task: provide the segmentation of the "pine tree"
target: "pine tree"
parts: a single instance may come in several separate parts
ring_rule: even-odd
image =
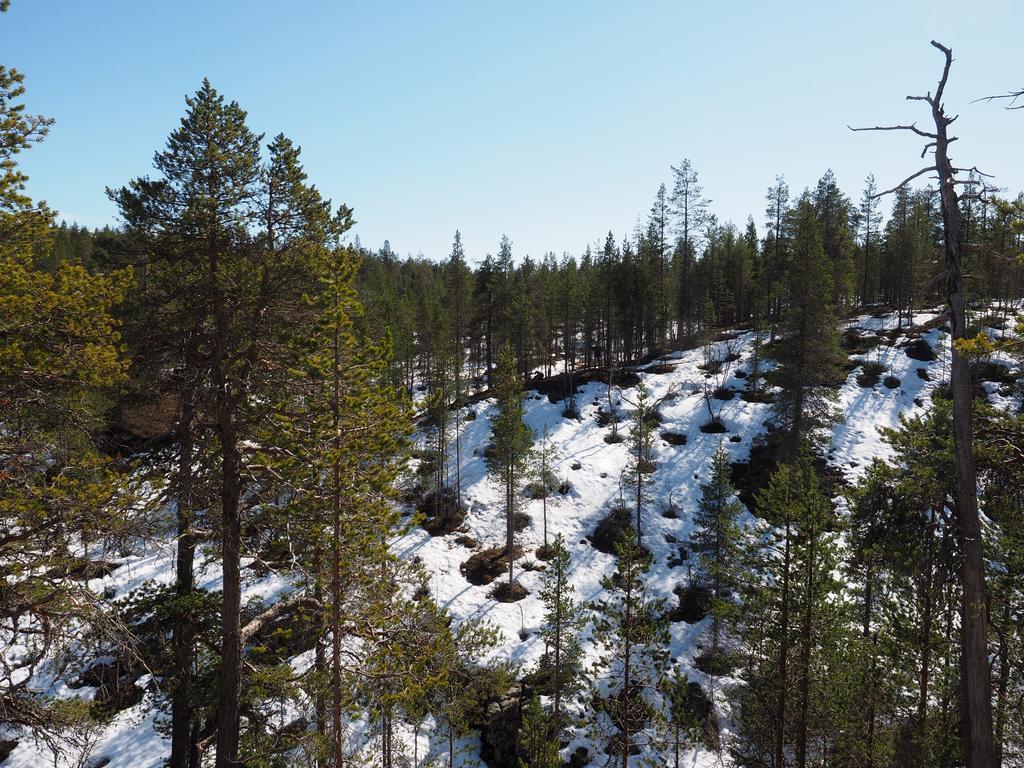
[[[553,550],[549,545],[548,530],[548,516],[547,512],[548,498],[559,486],[559,481],[552,468],[559,461],[560,455],[557,447],[551,440],[546,423],[542,431],[541,440],[532,454],[534,464],[535,478],[532,484],[534,498],[540,497],[542,501],[542,514],[543,544],[537,551],[538,558],[544,560],[548,559]]]
[[[787,273],[789,302],[781,324],[782,336],[775,357],[779,365],[769,376],[770,383],[781,387],[773,406],[774,419],[784,435],[786,455],[795,459],[802,440],[814,438],[820,430],[835,419],[833,407],[834,389],[841,378],[841,363],[845,359],[839,347],[835,316],[832,309],[832,272],[821,243],[815,211],[809,196],[804,194],[794,211],[794,229],[791,266]]]
[[[293,341],[307,319],[303,298],[315,282],[322,247],[336,231],[350,224],[350,212],[343,206],[333,218],[328,204],[306,180],[297,149],[282,135],[270,142],[265,163],[260,155],[260,138],[246,126],[246,113],[234,102],[228,103],[206,81],[194,97],[187,99],[187,113],[154,160],[160,180],[140,179],[113,195],[134,226],[167,244],[165,266],[157,276],[167,284],[177,280],[190,288],[209,382],[200,408],[209,415],[215,436],[223,585],[221,677],[218,705],[217,764],[224,767],[237,761],[239,746],[243,644],[240,571],[242,518],[259,500],[259,495],[244,496],[243,480],[252,456],[250,440],[269,422],[272,403],[289,384],[289,374],[301,356],[301,346]]]
[[[734,593],[738,584],[738,569],[740,557],[741,531],[737,520],[743,508],[735,497],[736,491],[731,482],[731,469],[727,452],[720,446],[712,457],[710,478],[707,483],[701,485],[702,494],[697,511],[694,516],[694,532],[691,536],[692,549],[699,554],[695,575],[696,581],[711,590],[712,642],[712,654],[717,655],[721,648],[721,629],[723,623],[728,623],[734,615],[736,606]]]
[[[555,740],[560,738],[565,717],[563,703],[580,689],[582,671],[581,667],[582,653],[579,636],[586,622],[582,606],[573,600],[574,589],[569,581],[569,571],[572,563],[563,538],[560,533],[554,541],[552,557],[542,575],[540,595],[544,605],[545,612],[541,632],[546,649],[541,661],[541,668],[550,675],[553,704],[552,714]]]
[[[504,512],[506,523],[505,557],[508,561],[509,571],[508,590],[512,593],[514,582],[515,519],[520,503],[520,491],[528,470],[530,453],[534,437],[532,430],[523,422],[524,409],[522,383],[511,346],[507,344],[500,350],[493,386],[497,412],[492,421],[492,441],[486,460],[488,471],[502,484],[504,491]]]
[[[634,531],[629,530],[621,543],[617,545],[618,565],[615,573],[601,580],[607,595],[595,606],[594,635],[603,650],[598,666],[603,675],[604,692],[595,694],[595,710],[599,716],[598,726],[612,732],[606,751],[624,768],[629,767],[631,749],[651,749],[656,742],[654,725],[661,715],[656,697],[668,660],[668,641],[663,600],[649,597],[644,576],[650,561],[638,544]]]
[[[789,265],[789,234],[787,220],[787,213],[789,205],[789,188],[782,176],[777,176],[774,185],[769,188],[766,194],[767,206],[765,212],[766,227],[769,234],[766,238],[764,250],[764,259],[765,267],[763,274],[766,280],[765,286],[768,311],[768,318],[771,322],[771,340],[774,341],[776,324],[781,320],[785,296],[785,278]]]
[[[848,644],[834,574],[837,563],[836,524],[830,501],[821,490],[809,453],[804,449],[795,465],[784,464],[771,476],[768,487],[757,496],[757,512],[769,522],[761,538],[753,542],[751,582],[744,586],[746,601],[738,626],[749,654],[743,676],[750,682],[740,701],[741,741],[735,748],[744,763],[786,765],[786,755],[794,755],[795,765],[805,768],[812,756],[821,753],[836,726],[828,717],[829,703],[820,684],[839,651]]]
[[[828,302],[838,311],[847,305],[851,293],[854,286],[853,253],[854,248],[853,237],[850,227],[851,215],[851,204],[849,199],[839,188],[833,173],[830,169],[819,181],[812,196],[825,255],[831,266],[831,295]]]
[[[865,182],[865,187],[858,212],[861,237],[859,246],[859,270],[860,276],[858,293],[860,304],[865,305],[877,302],[880,266],[880,228],[882,216],[878,209],[877,188],[874,176],[869,174]]]
[[[694,317],[696,295],[691,284],[693,266],[696,256],[696,240],[707,219],[710,200],[705,197],[698,176],[689,159],[684,159],[678,167],[672,166],[673,182],[671,204],[677,218],[678,246],[678,280],[677,311],[678,335],[688,331]]]
[[[518,764],[519,768],[561,768],[563,763],[559,754],[559,744],[552,727],[552,723],[543,708],[538,697],[532,696],[524,710],[519,739],[519,755]]]
[[[666,677],[662,686],[663,695],[667,701],[667,724],[669,728],[669,740],[673,755],[673,768],[680,768],[681,749],[695,739],[700,729],[700,724],[691,705],[690,682],[686,674],[681,672],[675,667]]]
[[[131,509],[142,506],[120,467],[100,452],[97,438],[104,426],[109,392],[124,382],[129,367],[114,310],[134,283],[130,270],[94,275],[70,258],[53,265],[48,271],[35,255],[51,249],[52,212],[23,193],[27,178],[19,168],[17,155],[44,139],[52,120],[24,112],[22,74],[0,65],[0,403],[4,404],[0,437],[0,561],[5,569],[0,607],[0,644],[4,649],[0,681],[0,723],[5,731],[26,728],[41,739],[60,725],[87,727],[92,713],[55,702],[40,692],[36,675],[59,676],[90,630],[109,638],[124,629],[102,613],[100,598],[88,588],[89,575],[97,575],[92,557],[101,541],[128,546],[127,530],[142,530]]]
[[[633,498],[635,513],[635,528],[638,545],[642,543],[642,515],[645,504],[649,499],[648,486],[648,476],[654,472],[653,449],[654,419],[656,419],[656,404],[651,403],[646,383],[642,379],[637,387],[636,399],[630,403],[634,407],[630,414],[630,422],[631,426],[629,436],[630,455],[622,478],[628,485]]]

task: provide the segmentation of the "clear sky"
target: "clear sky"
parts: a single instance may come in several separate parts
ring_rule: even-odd
[[[251,127],[270,136],[282,131],[302,146],[309,176],[329,197],[353,206],[362,243],[376,247],[388,238],[396,252],[443,258],[456,228],[461,229],[471,261],[495,250],[502,232],[512,237],[516,256],[580,251],[612,229],[618,238],[631,230],[674,163],[691,157],[720,219],[743,224],[750,212],[761,226],[766,186],[781,172],[795,191],[812,184],[831,166],[846,192],[857,198],[870,171],[887,187],[920,168],[920,139],[904,134],[850,133],[845,124],[928,121],[927,107],[903,98],[935,88],[942,56],[927,43],[933,37],[953,47],[956,60],[947,93],[948,110],[959,113],[954,160],[990,172],[1012,195],[1024,187],[1024,114],[969,100],[1024,85],[1024,1],[840,2],[582,2],[343,2],[339,0],[15,0],[0,22],[0,61],[26,73],[29,109],[57,119],[48,141],[22,156],[31,195],[47,200],[64,218],[93,227],[117,221],[103,189],[151,172],[151,159],[184,112],[184,99],[208,76],[216,88],[248,110]]]

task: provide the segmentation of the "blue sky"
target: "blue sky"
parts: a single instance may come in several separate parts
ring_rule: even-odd
[[[494,250],[503,232],[513,238],[515,254],[578,253],[612,229],[619,238],[646,212],[670,165],[691,157],[719,218],[743,224],[750,212],[761,225],[766,188],[780,172],[794,190],[813,184],[830,166],[849,195],[858,196],[869,171],[888,187],[920,167],[920,141],[906,134],[852,134],[845,125],[928,121],[927,109],[903,98],[935,87],[942,57],[927,42],[933,37],[953,47],[956,60],[946,98],[950,111],[961,113],[954,161],[986,170],[1013,194],[1024,187],[1024,114],[969,100],[1024,85],[1024,59],[1020,47],[1024,3],[1016,2],[630,2],[368,2],[236,0],[16,0],[0,22],[0,61],[26,73],[29,109],[57,118],[48,141],[22,156],[31,195],[45,199],[65,217],[93,227],[117,221],[103,190],[145,173],[204,76],[249,111],[251,127],[269,136],[282,131],[300,144],[310,177],[326,194],[355,208],[359,238],[375,248],[387,237],[396,251],[443,258],[458,227],[473,261]]]

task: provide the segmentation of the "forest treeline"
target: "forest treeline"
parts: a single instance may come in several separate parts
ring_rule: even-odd
[[[743,766],[1014,766],[1024,761],[1024,460],[1021,413],[974,401],[972,447],[984,524],[983,607],[966,616],[967,558],[953,434],[956,382],[922,414],[885,433],[898,460],[874,463],[856,486],[842,487],[821,461],[852,337],[840,334],[841,319],[869,308],[894,309],[905,333],[920,334],[913,313],[946,301],[949,211],[936,191],[897,189],[884,224],[872,179],[856,204],[827,172],[813,189],[792,194],[780,176],[768,188],[764,218],[740,229],[717,221],[691,162],[672,168],[642,226],[574,255],[515,256],[507,236],[472,267],[457,232],[446,260],[413,259],[348,242],[354,211],[325,199],[307,177],[297,144],[255,133],[244,110],[204,81],[154,160],[154,174],[110,181],[121,224],[99,232],[54,223],[52,211],[26,197],[15,155],[43,139],[51,121],[24,112],[20,74],[0,68],[0,397],[3,403],[0,559],[9,574],[0,591],[0,721],[15,741],[29,737],[86,761],[110,718],[147,696],[169,741],[171,768],[453,764],[469,733],[489,728],[494,707],[514,699],[512,735],[491,764],[543,768],[572,762],[680,764],[681,748],[698,743]],[[506,541],[494,554],[502,576],[492,596],[517,601],[518,527],[524,493],[544,499],[558,483],[549,470],[558,448],[523,422],[525,388],[539,377],[570,419],[581,419],[575,384],[591,373],[607,383],[609,440],[628,439],[622,523],[612,542],[617,564],[596,604],[583,604],[570,587],[571,559],[563,539],[543,541],[544,655],[533,670],[487,660],[500,638],[486,623],[454,620],[433,597],[423,564],[399,557],[388,544],[405,527],[461,514],[462,408],[475,396],[496,400],[485,465],[503,491]],[[771,429],[756,448],[764,471],[745,516],[724,450],[712,457],[694,520],[686,604],[709,624],[697,667],[712,687],[688,679],[668,653],[669,610],[646,586],[645,518],[666,501],[650,497],[652,424],[658,407],[638,380],[617,406],[609,393],[631,364],[702,343],[725,327],[751,330],[754,346],[744,396],[771,404]],[[968,177],[957,199],[972,331],[1011,326],[1024,293],[1024,198],[1002,200]],[[149,541],[174,541],[174,578],[113,599],[88,587]],[[982,378],[1020,343],[965,330],[957,350]],[[98,689],[94,699],[54,698],[38,682],[60,678]],[[983,670],[966,653],[965,627],[980,624],[987,651]],[[968,672],[984,681],[988,720],[969,697]],[[601,648],[595,669],[582,667],[584,636]],[[980,721],[993,747],[982,763],[973,738]],[[246,587],[261,578],[287,586],[247,598]],[[423,436],[411,484],[407,462],[415,429]],[[431,755],[416,751],[424,728],[435,737]],[[584,733],[604,754],[578,746]]]

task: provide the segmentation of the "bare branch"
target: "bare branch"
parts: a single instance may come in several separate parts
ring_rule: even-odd
[[[916,127],[916,123],[908,125],[882,126],[855,128],[851,126],[847,126],[850,130],[855,132],[860,131],[881,131],[904,130],[911,131],[918,135],[926,138],[937,139],[937,135],[920,130]]]
[[[941,51],[945,57],[945,64],[934,99],[935,105],[936,103],[941,111],[942,108],[942,97],[947,81],[951,65],[953,60],[951,49],[932,39],[931,45]]]
[[[955,167],[951,169],[955,172],[963,172],[974,173],[980,176],[988,178],[994,178],[994,175],[983,173],[976,167],[978,166],[974,166],[970,168],[965,168]]]
[[[1011,91],[1005,94],[988,96],[973,100],[972,104],[980,101],[991,102],[997,100],[1009,99],[1010,103],[1003,108],[1009,110],[1024,109],[1024,103],[1019,104],[1015,103],[1024,96],[1024,89],[1016,91]]]
[[[937,166],[928,166],[914,173],[892,188],[889,189],[870,196],[870,199],[876,199],[889,194],[893,193],[906,185],[914,179],[928,172],[937,172]]]

